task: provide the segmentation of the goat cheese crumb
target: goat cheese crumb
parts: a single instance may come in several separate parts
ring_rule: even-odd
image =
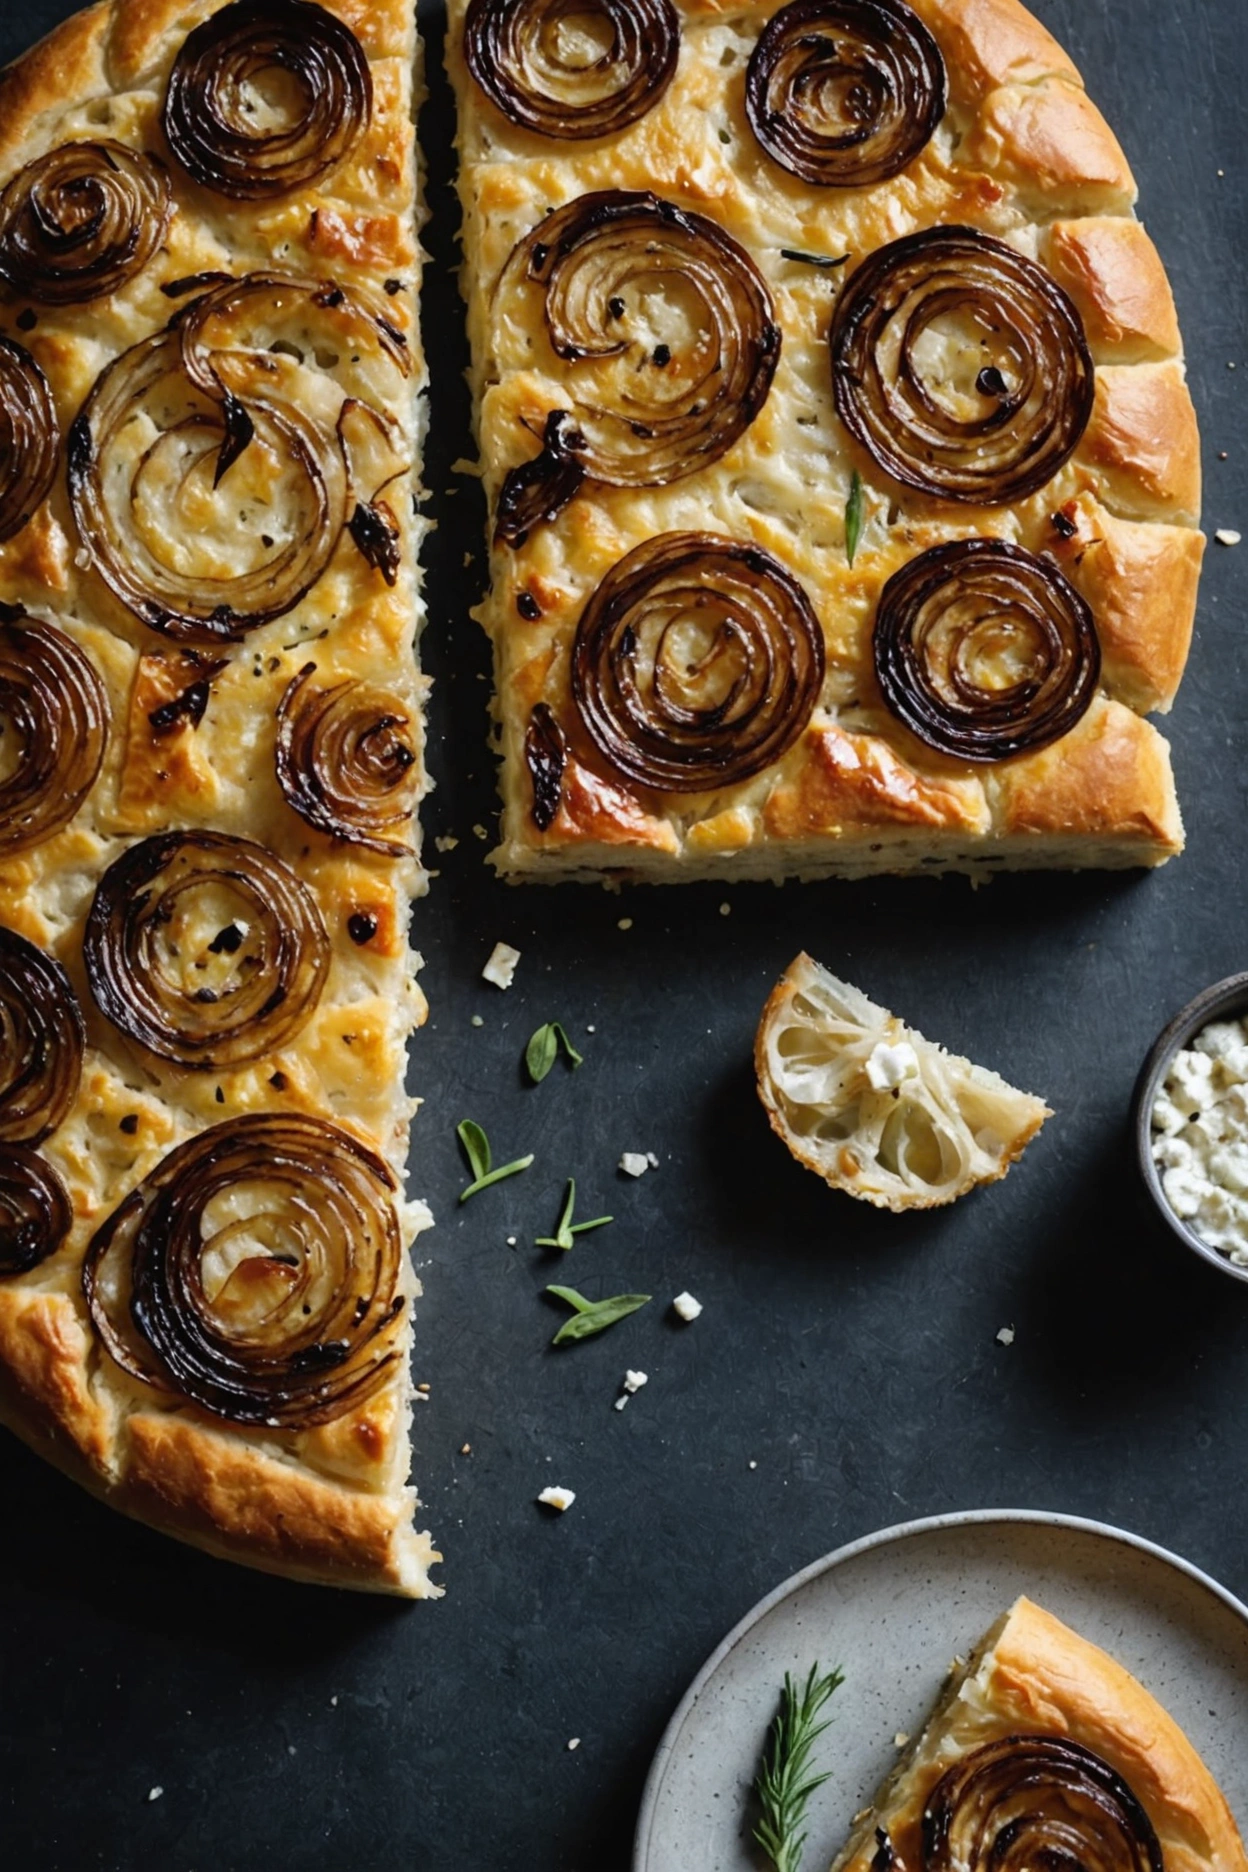
[[[918,1058],[912,1045],[903,1039],[894,1046],[882,1041],[876,1045],[866,1062],[865,1070],[869,1085],[876,1091],[895,1090],[907,1079],[919,1076]]]
[[[164,1790],[162,1786],[157,1785],[150,1789],[147,1797],[149,1802],[153,1802],[159,1799],[163,1796]]]
[[[556,1485],[544,1488],[537,1498],[538,1503],[550,1507],[563,1514],[576,1500],[575,1492],[563,1486]]]
[[[1239,531],[1227,528],[1217,530],[1215,536],[1219,544],[1225,547],[1233,547],[1241,543],[1242,536]]]
[[[632,1177],[637,1178],[641,1176],[651,1167],[649,1154],[630,1151],[626,1151],[621,1156],[618,1167],[620,1171]]]
[[[633,926],[633,919],[630,917],[623,917],[618,920],[617,927],[622,931],[629,931]]]
[[[1174,1056],[1152,1110],[1152,1153],[1169,1207],[1207,1244],[1225,1255],[1237,1266],[1248,1267],[1248,1022],[1241,1020],[1211,1022]]]
[[[643,1371],[635,1371],[630,1369],[624,1374],[623,1387],[628,1394],[634,1394],[648,1382],[648,1374]]]
[[[682,1320],[688,1323],[697,1319],[703,1310],[702,1304],[686,1290],[675,1297],[672,1303],[673,1309]]]
[[[575,1751],[580,1745],[581,1741],[581,1737],[571,1737],[566,1744],[568,1751]]]
[[[893,1743],[896,1748],[901,1749],[907,1746],[910,1740],[910,1736],[908,1732],[902,1732],[900,1731],[894,1734]]]
[[[1008,1347],[1014,1343],[1016,1334],[1013,1326],[1003,1326],[995,1335],[997,1342],[1003,1346]]]
[[[475,1028],[483,1028],[485,1023],[483,1017],[477,1013],[471,1016],[470,1024]]]
[[[520,951],[501,941],[496,943],[482,971],[483,978],[501,989],[507,989],[511,986],[520,956]]]
[[[448,853],[456,849],[460,841],[456,836],[448,834],[436,837],[434,842],[437,850],[441,853]]]

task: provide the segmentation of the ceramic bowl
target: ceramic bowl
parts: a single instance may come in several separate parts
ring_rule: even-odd
[[[1132,1136],[1142,1179],[1160,1215],[1172,1232],[1184,1245],[1223,1273],[1240,1282],[1248,1283],[1248,1267],[1236,1266],[1228,1257],[1204,1241],[1171,1207],[1164,1192],[1159,1169],[1152,1156],[1152,1108],[1174,1055],[1206,1026],[1215,1021],[1248,1016],[1248,973],[1240,973],[1219,981],[1202,991],[1173,1017],[1159,1035],[1145,1061],[1136,1085],[1132,1111]]]

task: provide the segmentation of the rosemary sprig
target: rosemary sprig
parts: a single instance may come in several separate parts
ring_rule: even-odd
[[[794,262],[808,265],[823,270],[836,269],[846,264],[850,256],[848,253],[840,256],[819,255],[799,250],[784,248],[780,250],[782,257]]]
[[[809,1763],[814,1744],[830,1724],[817,1719],[844,1677],[839,1668],[822,1677],[815,1663],[801,1689],[786,1672],[783,1691],[754,1787],[761,1814],[753,1832],[756,1841],[771,1860],[775,1872],[798,1872],[806,1838],[804,1826],[809,1798],[829,1775],[809,1773]]]
[[[845,508],[845,545],[848,564],[852,567],[861,535],[863,519],[863,484],[860,475],[856,469],[852,473],[850,489]]]
[[[592,1230],[612,1222],[614,1217],[604,1216],[578,1223],[572,1222],[575,1200],[576,1187],[574,1179],[568,1179],[565,1202],[553,1238],[536,1238],[535,1245],[568,1251],[575,1245],[575,1238],[578,1234]]]
[[[544,1024],[533,1033],[525,1049],[525,1064],[532,1082],[536,1084],[544,1080],[554,1064],[561,1044],[572,1069],[579,1068],[583,1063],[583,1057],[572,1044],[562,1024],[556,1021]]]
[[[471,1120],[465,1120],[458,1125],[457,1134],[474,1179],[460,1194],[458,1202],[462,1203],[481,1190],[530,1167],[535,1159],[532,1153],[497,1168],[492,1167],[491,1149],[486,1135],[481,1127]]]
[[[545,1290],[574,1309],[573,1317],[566,1321],[550,1343],[557,1345],[583,1339],[604,1330],[649,1302],[652,1296],[639,1294],[623,1294],[592,1302],[572,1288],[551,1284]]]

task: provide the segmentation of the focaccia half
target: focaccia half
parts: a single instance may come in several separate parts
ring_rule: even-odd
[[[665,65],[651,52],[652,100],[624,127],[599,134],[528,127],[497,100],[519,69],[575,100],[588,88],[621,19],[654,38],[667,0],[562,9],[538,1],[450,0],[449,70],[457,92],[466,297],[479,447],[493,541],[482,620],[493,641],[503,817],[495,864],[511,880],[737,878],[1160,864],[1183,845],[1167,744],[1145,717],[1170,709],[1189,649],[1202,549],[1198,438],[1170,287],[1158,252],[1134,214],[1135,184],[1123,153],[1065,52],[1017,0],[912,0],[943,62],[948,91],[931,137],[897,173],[859,187],[807,182],[763,149],[746,111],[747,71],[778,5],[677,0],[678,53]],[[1059,297],[1091,363],[1087,427],[1049,478],[998,505],[952,498],[895,479],[837,414],[829,346],[839,307],[883,249],[943,226],[990,238],[1040,269],[1042,298]],[[974,538],[1018,549],[1061,575],[1095,628],[1078,718],[1000,756],[967,758],[963,742],[933,742],[885,700],[872,643],[882,595],[891,578],[937,547]],[[950,406],[982,417],[1004,381],[980,327],[953,313],[924,334],[921,371]],[[571,204],[623,192],[659,198],[659,215],[697,218],[667,263],[593,233]],[[737,361],[712,354],[733,327],[753,334],[755,412],[725,448],[697,429]],[[663,465],[630,486],[594,477],[599,433],[631,412],[647,419],[610,442],[627,454],[655,433]],[[981,647],[979,677],[997,692],[1018,677],[1018,637]],[[688,280],[706,263],[732,302],[723,329],[694,304]],[[698,566],[680,543],[655,567],[656,541],[710,534],[737,562]],[[866,9],[815,6],[798,21],[816,48]],[[570,241],[585,259],[551,325],[549,284]],[[534,500],[534,478],[563,505],[524,528],[513,523],[516,496]],[[725,237],[745,259],[770,310],[746,314],[741,261],[712,258]],[[684,455],[646,424],[684,397]],[[741,606],[756,617],[759,549],[772,566],[763,624],[738,631]],[[484,51],[475,77],[465,57],[465,14]],[[683,592],[673,610],[650,582],[661,574]]]
[[[0,802],[0,1416],[36,1450],[114,1506],[215,1554],[304,1579],[426,1597],[433,1546],[411,1523],[411,1242],[429,1213],[404,1195],[411,1102],[404,1089],[407,1038],[426,1016],[409,941],[410,901],[424,892],[415,812],[424,784],[417,514],[425,376],[419,341],[414,9],[403,0],[222,6],[207,0],[115,0],[74,16],[0,77],[0,336],[42,372],[53,405],[53,472],[42,499],[0,529],[0,716],[32,773],[53,739],[67,750],[68,814],[49,809],[56,775]],[[34,681],[50,642],[77,664],[76,704]],[[275,139],[262,166],[247,150],[251,136]],[[113,197],[137,177],[139,207]],[[30,1033],[21,1009],[37,977]]]

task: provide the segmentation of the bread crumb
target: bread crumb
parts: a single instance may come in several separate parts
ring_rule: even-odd
[[[434,841],[436,849],[441,853],[447,853],[456,849],[460,841],[456,836],[450,834],[436,837]]]
[[[502,989],[508,989],[512,983],[521,952],[502,941],[496,943],[481,973],[485,980]]]
[[[479,823],[474,823],[472,830],[474,836],[481,840],[488,840],[488,832],[485,826]]]
[[[727,902],[722,902],[719,907],[719,914],[726,917],[731,914],[731,905]]]
[[[673,1299],[672,1306],[679,1318],[687,1323],[697,1319],[703,1310],[702,1304],[687,1291],[683,1291]]]
[[[537,1498],[538,1503],[552,1508],[561,1513],[566,1512],[576,1499],[575,1492],[560,1485],[544,1487]]]
[[[899,1749],[903,1748],[908,1745],[910,1738],[909,1733],[899,1731],[894,1735],[893,1740],[894,1746]]]
[[[472,1453],[472,1447],[470,1443],[466,1442],[461,1448],[460,1453],[463,1455],[467,1455]]]
[[[1241,543],[1242,535],[1238,530],[1226,528],[1216,530],[1215,537],[1218,543],[1225,547],[1234,547]]]
[[[633,926],[633,920],[630,916],[619,919],[617,927],[622,931],[629,931]]]
[[[476,1028],[481,1028],[485,1025],[483,1017],[479,1014],[472,1014],[470,1024]]]

